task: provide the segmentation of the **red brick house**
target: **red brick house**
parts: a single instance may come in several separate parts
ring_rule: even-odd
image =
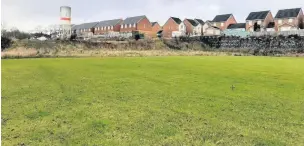
[[[162,28],[159,24],[158,22],[153,22],[151,23],[152,27],[153,37],[156,37],[157,33],[161,30],[162,30]]]
[[[143,33],[148,36],[151,36],[152,34],[152,25],[148,18],[144,15],[143,16],[139,16],[131,17],[126,18],[121,24],[120,33],[124,33],[129,34],[133,32],[131,31],[137,31]]]
[[[173,35],[178,32],[179,33],[182,35],[184,35],[186,32],[186,27],[184,23],[178,18],[174,17],[170,17],[164,25],[163,28],[163,37],[166,38],[172,38]]]
[[[82,35],[85,34],[94,34],[95,30],[94,27],[99,23],[97,22],[92,22],[90,23],[84,23],[73,27],[75,28],[71,29],[78,34]]]
[[[152,30],[153,32],[157,32],[161,30],[162,28],[159,24],[158,22],[153,22],[151,23],[152,25]]]
[[[94,34],[106,34],[110,32],[120,32],[120,30],[121,24],[123,20],[121,19],[116,19],[112,20],[101,21],[95,26],[94,27],[95,31]]]
[[[304,29],[303,18],[304,20],[303,12],[301,8],[295,8],[293,9],[287,9],[279,10],[275,17],[275,27],[276,31],[287,31],[291,30]]]
[[[268,26],[269,26],[269,23],[274,22],[274,19],[272,14],[269,10],[267,11],[251,12],[246,19],[246,30],[251,32],[258,31],[266,31]],[[254,27],[255,25],[256,27],[256,28]]]
[[[228,29],[227,28],[230,24],[234,24],[237,23],[237,22],[232,14],[225,14],[223,15],[219,15],[215,16],[215,17],[212,21],[212,25],[221,29],[222,30]]]

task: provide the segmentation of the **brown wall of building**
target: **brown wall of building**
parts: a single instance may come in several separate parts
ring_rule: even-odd
[[[226,22],[215,22],[216,23],[216,27],[220,28],[222,30],[226,30],[227,28],[230,24],[234,24],[237,23],[237,22],[234,17],[235,16],[230,16]],[[224,24],[222,27],[221,23],[225,23]],[[213,21],[212,24],[214,27],[214,23]]]
[[[120,23],[116,25],[112,28],[114,29],[111,29],[111,26],[109,30],[107,26],[105,30],[104,28],[103,31],[99,26],[98,30],[96,27],[95,29],[95,33],[93,34],[105,34],[109,32],[120,32],[120,27],[121,27]]]
[[[162,29],[161,26],[157,23],[153,26],[152,27],[152,31],[156,33]]]
[[[144,31],[152,31],[152,26],[150,21],[146,18],[143,19],[139,22],[137,26],[137,30]]]
[[[274,20],[273,16],[271,12],[269,12],[264,20],[249,20],[252,21],[252,25],[249,25],[249,21],[246,22],[246,29],[248,32],[250,28],[254,26],[254,24],[258,22],[259,21],[261,21],[261,28],[267,28],[267,27],[270,22],[274,22]]]
[[[163,27],[163,37],[167,38],[171,38],[172,36],[172,31],[178,31],[178,29],[179,25],[171,18],[170,17]]]
[[[263,27],[267,28],[267,27],[270,22],[274,22],[274,20],[273,16],[271,12],[269,12],[265,19],[263,23]]]
[[[193,27],[191,23],[187,20],[186,19],[183,21],[186,27],[186,32],[187,36],[188,34],[192,34],[193,32]]]
[[[145,31],[152,31],[152,26],[150,22],[147,18],[145,18],[141,20],[136,24],[135,28],[133,23],[132,25],[131,23],[131,28],[129,23],[127,26],[127,28],[125,28],[125,24],[123,28],[120,28],[120,32],[130,32],[138,30]]]
[[[279,31],[279,27],[284,26],[289,26],[287,25],[294,27],[300,27],[299,25],[302,20],[302,23],[304,18],[303,13],[303,11],[301,10],[299,14],[296,18],[287,18],[279,19],[275,19],[275,30],[278,31]],[[279,20],[282,20],[282,23],[280,24],[279,25]],[[292,22],[289,22],[289,19],[292,19]]]

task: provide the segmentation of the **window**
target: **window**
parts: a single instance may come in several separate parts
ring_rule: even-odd
[[[125,24],[125,28],[127,28],[127,24]]]
[[[222,28],[224,25],[224,23],[221,23]]]
[[[252,25],[253,22],[251,21],[249,21],[249,25]]]
[[[113,30],[113,26],[111,26],[111,30]]]
[[[291,23],[293,22],[293,19],[289,19],[288,22]]]
[[[171,26],[169,26],[169,30],[171,30]]]
[[[110,30],[110,26],[108,26],[108,30]]]
[[[136,27],[136,23],[134,23],[133,27],[135,28]]]
[[[146,28],[146,25],[144,23],[144,28]]]
[[[216,26],[216,23],[212,24],[215,26]]]
[[[132,24],[129,24],[129,28],[132,28]]]
[[[258,21],[257,24],[261,25],[261,21]]]
[[[124,28],[122,24],[121,27],[122,28]]]
[[[278,20],[278,23],[281,24],[282,24],[282,20]]]

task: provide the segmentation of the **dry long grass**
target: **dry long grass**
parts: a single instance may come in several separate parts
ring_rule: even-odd
[[[35,49],[15,48],[16,49],[12,49],[2,52],[1,57],[4,58],[25,58],[46,57],[131,57],[152,56],[219,56],[236,55],[231,53],[217,52],[195,51],[191,50],[187,51],[173,50],[106,50],[102,49],[90,50],[65,50],[55,51],[57,50],[47,52],[39,50],[39,51]]]

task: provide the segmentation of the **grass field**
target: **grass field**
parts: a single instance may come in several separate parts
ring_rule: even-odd
[[[304,145],[304,58],[239,57],[147,57],[135,58],[87,58],[2,60],[2,145],[135,145],[241,145],[255,145],[259,146],[270,145],[278,146],[283,145]]]

